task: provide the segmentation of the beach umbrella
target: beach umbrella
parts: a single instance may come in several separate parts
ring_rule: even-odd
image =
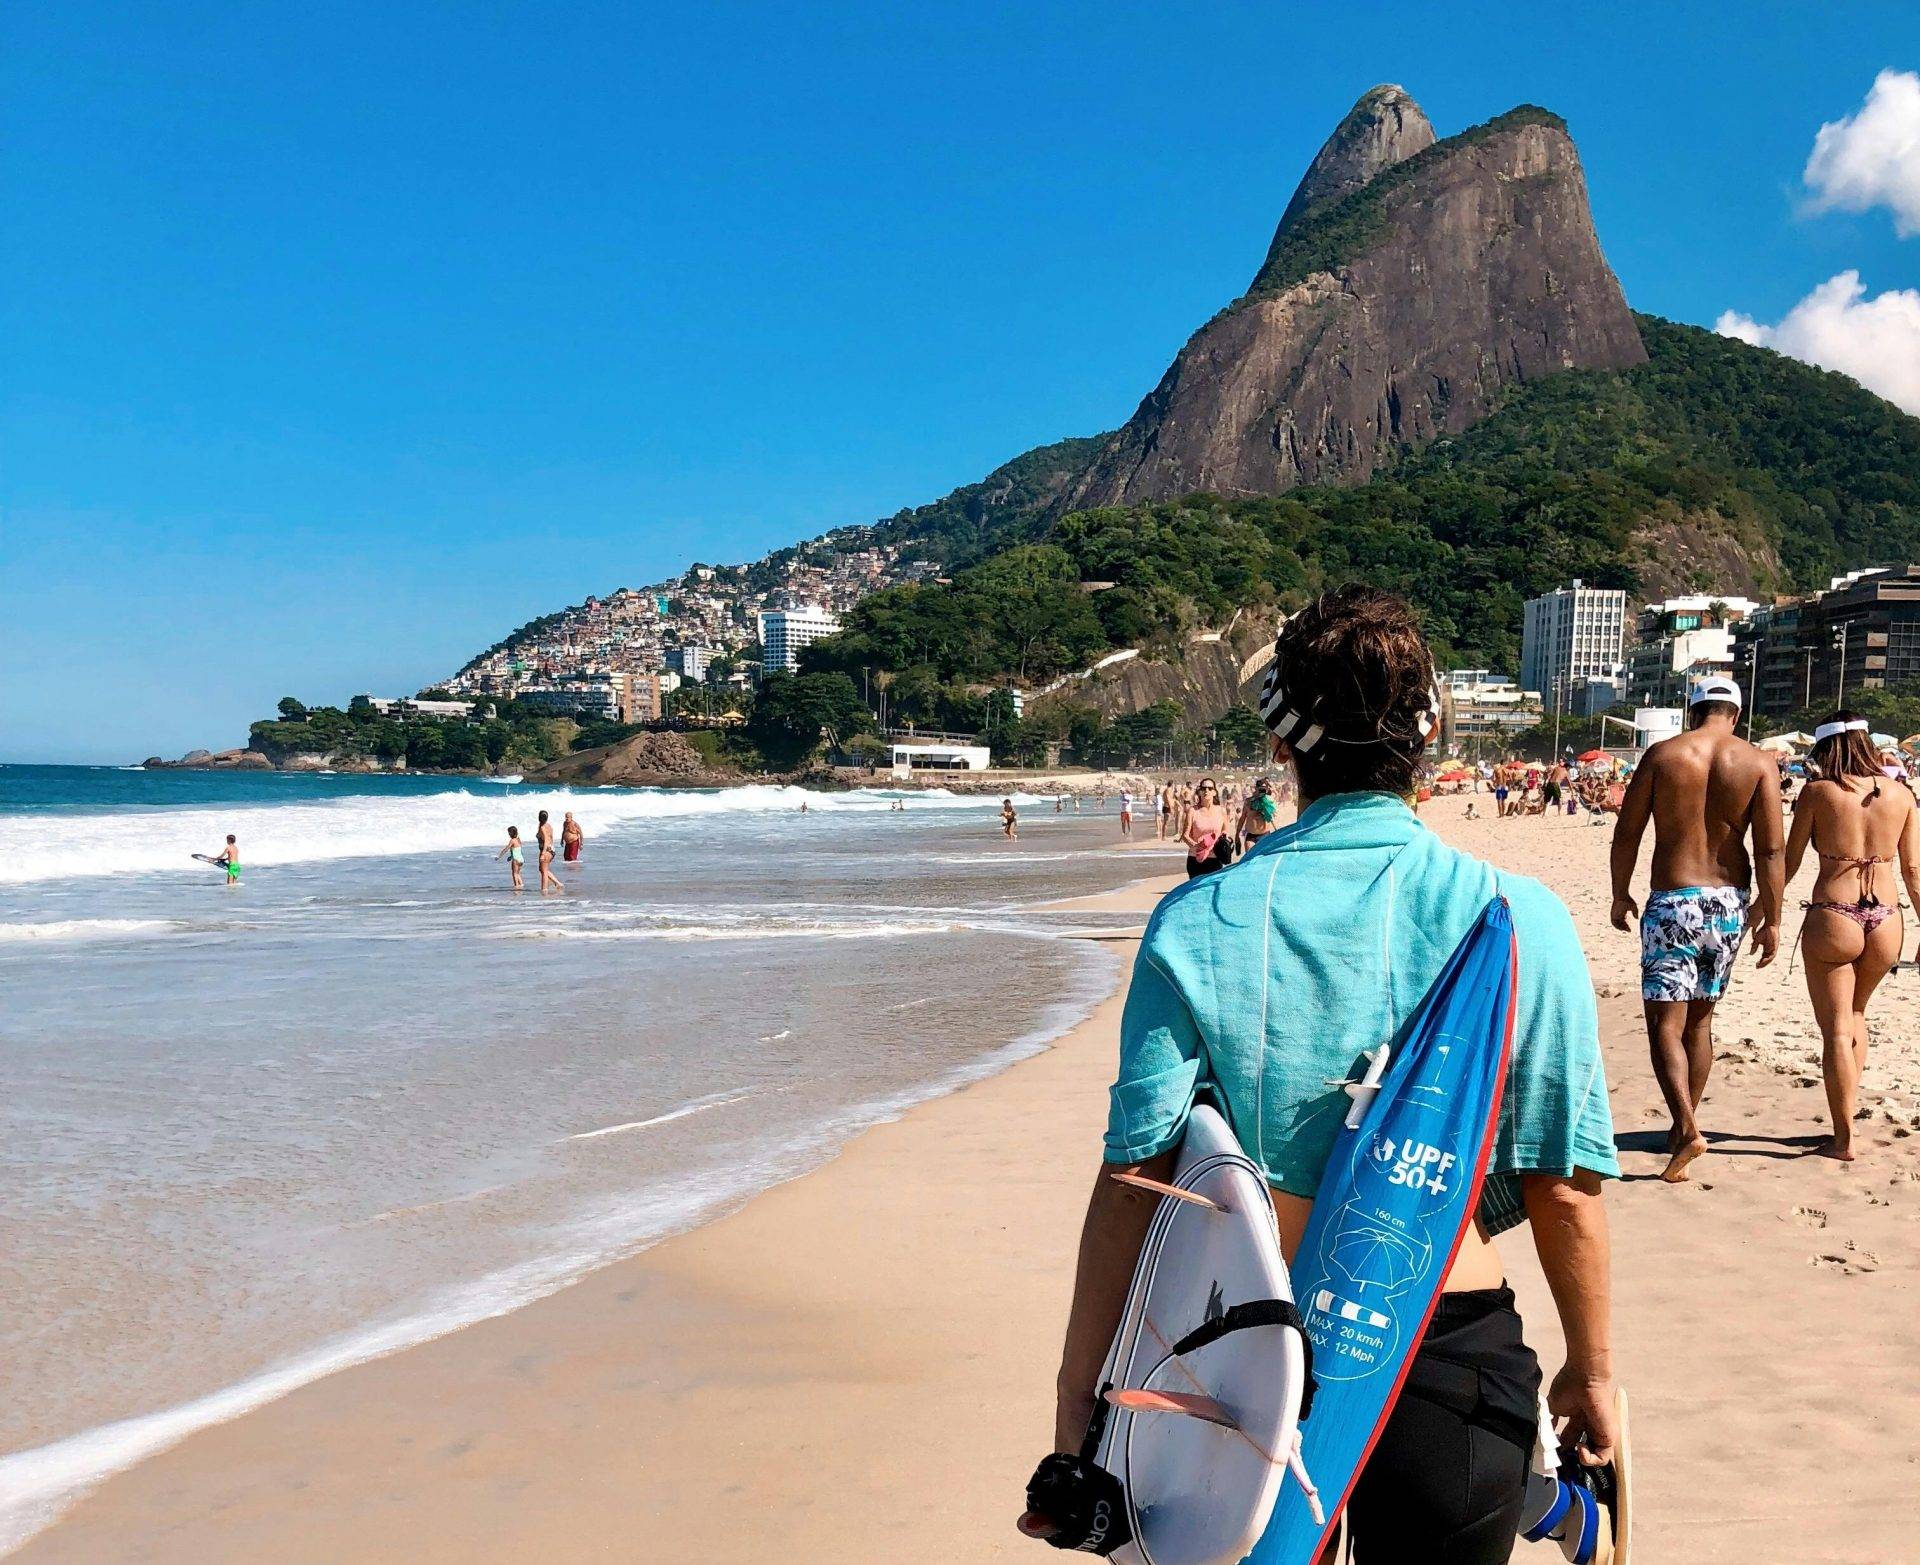
[[[1900,741],[1901,747],[1920,753],[1920,733],[1914,733]]]
[[[1578,756],[1578,761],[1583,764],[1604,761],[1610,759],[1604,750],[1594,749],[1583,753]]]
[[[1798,750],[1810,747],[1814,742],[1811,735],[1803,732],[1793,731],[1767,737],[1760,741],[1758,747],[1762,749],[1777,752]]]
[[[1877,749],[1892,749],[1897,747],[1897,742],[1891,734],[1870,733],[1869,737],[1872,745]]]

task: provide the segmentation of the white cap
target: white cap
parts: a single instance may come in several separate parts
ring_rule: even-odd
[[[1703,679],[1694,685],[1689,696],[1688,705],[1692,706],[1711,701],[1727,702],[1738,708],[1744,704],[1740,686],[1732,679],[1720,676],[1713,676]]]

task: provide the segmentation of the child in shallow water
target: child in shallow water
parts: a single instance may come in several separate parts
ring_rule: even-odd
[[[517,891],[523,889],[522,869],[524,858],[523,849],[519,836],[517,826],[509,826],[508,831],[508,841],[496,856],[496,862],[503,857],[509,859],[512,887]]]

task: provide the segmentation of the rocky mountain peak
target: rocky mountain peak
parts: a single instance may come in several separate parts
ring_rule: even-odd
[[[1316,157],[1249,292],[1196,332],[1127,424],[1109,438],[1057,504],[1059,511],[1173,499],[1198,492],[1232,495],[1276,494],[1300,485],[1363,483],[1402,452],[1465,429],[1499,405],[1506,389],[1571,369],[1624,369],[1645,361],[1645,346],[1594,232],[1581,163],[1562,119],[1528,104],[1438,142],[1413,101],[1397,88],[1377,88],[1359,102]]]
[[[1383,84],[1370,89],[1355,104],[1314,157],[1282,216],[1274,241],[1276,248],[1291,226],[1311,208],[1343,198],[1368,183],[1383,170],[1404,161],[1434,144],[1436,137],[1431,124],[1415,100],[1396,84]]]

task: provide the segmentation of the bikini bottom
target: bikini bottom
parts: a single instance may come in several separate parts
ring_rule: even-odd
[[[1841,902],[1821,901],[1802,904],[1808,910],[1826,910],[1835,912],[1857,923],[1865,933],[1870,934],[1897,911],[1894,906],[1877,902],[1862,902],[1850,904]]]

